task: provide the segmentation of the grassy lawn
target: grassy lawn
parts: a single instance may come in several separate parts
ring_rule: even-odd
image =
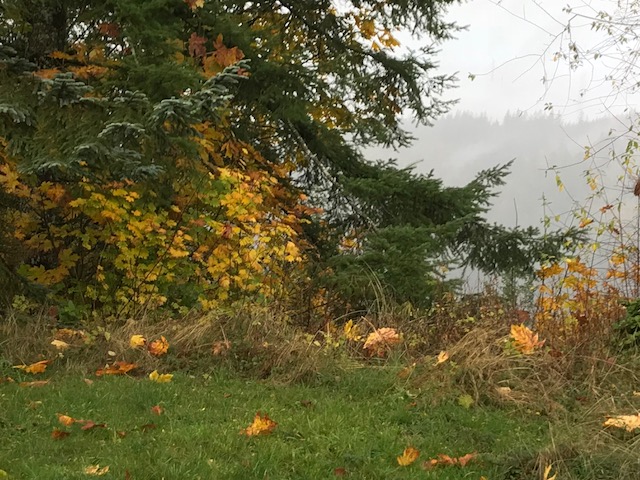
[[[64,479],[87,478],[85,467],[98,464],[111,467],[103,478],[160,479],[319,479],[340,476],[364,479],[410,479],[421,478],[454,479],[506,478],[505,459],[541,449],[549,442],[549,424],[541,417],[486,407],[463,408],[454,400],[432,406],[427,394],[413,398],[390,369],[360,369],[310,386],[298,385],[288,386],[236,378],[223,374],[192,376],[177,373],[170,383],[157,384],[144,377],[93,377],[89,385],[82,376],[61,372],[46,372],[42,377],[51,379],[49,384],[38,387],[22,387],[17,383],[0,383],[0,467],[13,479]],[[457,456],[478,451],[478,460],[465,466],[440,467],[430,471],[422,470],[421,463],[442,453]],[[254,437],[240,436],[258,410],[266,413],[279,424],[270,436]],[[78,424],[65,427],[58,422],[58,413],[107,425],[83,432]],[[400,467],[395,459],[409,445],[421,450],[420,460],[407,467]],[[50,438],[55,427],[72,433],[64,439]],[[150,408],[160,405],[164,413],[156,416]]]

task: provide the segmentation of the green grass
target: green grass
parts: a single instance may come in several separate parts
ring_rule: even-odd
[[[7,471],[10,479],[87,479],[84,468],[95,464],[111,467],[103,478],[124,478],[127,470],[131,479],[334,479],[334,468],[345,468],[348,479],[474,479],[533,478],[510,468],[523,456],[530,459],[551,443],[548,421],[538,415],[507,411],[491,406],[464,408],[453,399],[433,406],[428,394],[406,391],[391,369],[359,369],[314,384],[281,386],[272,382],[239,379],[221,372],[210,375],[189,376],[177,373],[171,383],[157,384],[144,377],[93,377],[89,386],[81,375],[51,371],[37,377],[50,378],[50,384],[40,387],[21,387],[16,383],[0,383],[0,469]],[[420,468],[421,462],[442,453],[457,456],[478,451],[478,461],[463,467],[443,467],[427,472]],[[279,424],[271,435],[249,438],[238,433],[250,424],[257,410],[265,412]],[[104,427],[82,432],[79,425],[64,427],[58,423],[57,413],[108,424]],[[419,461],[408,467],[397,466],[396,457],[409,445],[421,450]],[[72,432],[68,438],[52,440],[52,429],[59,428]],[[165,412],[157,417],[150,410],[159,404]],[[141,426],[154,423],[155,428],[143,430]]]

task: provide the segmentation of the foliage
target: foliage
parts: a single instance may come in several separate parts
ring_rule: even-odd
[[[626,314],[614,327],[617,334],[617,342],[620,348],[624,350],[633,350],[640,346],[640,299],[635,300],[630,302],[625,306],[626,310]]]
[[[74,0],[69,2],[10,0],[4,3],[0,23],[0,268],[29,295],[59,305],[60,318],[71,324],[96,311],[121,317],[162,307],[180,311],[224,307],[240,300],[262,302],[284,297],[312,303],[310,312],[372,306],[372,278],[396,301],[429,306],[441,283],[443,268],[460,263],[489,271],[530,267],[540,255],[557,253],[565,236],[488,225],[482,218],[508,170],[506,166],[487,170],[463,188],[445,188],[440,181],[388,162],[368,163],[359,149],[374,142],[397,147],[411,140],[400,126],[400,114],[411,113],[418,122],[431,123],[451,105],[440,97],[454,77],[434,73],[433,46],[416,53],[400,52],[395,34],[401,30],[427,35],[434,43],[451,37],[458,27],[442,18],[452,0],[371,2],[242,2],[230,0],[162,0],[147,2]]]

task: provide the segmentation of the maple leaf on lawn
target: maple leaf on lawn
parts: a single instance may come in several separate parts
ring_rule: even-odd
[[[603,426],[608,426],[617,428],[624,429],[629,432],[631,432],[637,429],[640,429],[640,413],[636,415],[627,415],[613,416],[609,417],[603,424]]]
[[[51,434],[51,438],[58,440],[61,439],[68,437],[70,433],[59,429],[55,427]]]
[[[511,328],[510,335],[514,342],[515,348],[523,354],[532,354],[538,348],[543,346],[545,342],[543,341],[539,341],[538,334],[535,333],[523,324],[519,325],[512,325]]]
[[[70,345],[68,343],[61,340],[55,339],[50,344],[59,350],[64,350],[70,347]]]
[[[104,368],[97,370],[96,373],[97,376],[108,375],[123,375],[136,368],[138,368],[136,364],[120,361],[115,363],[112,365],[108,365]]]
[[[173,376],[173,374],[159,374],[157,370],[155,370],[149,374],[149,379],[155,382],[160,383],[167,383],[171,381]]]
[[[57,415],[60,423],[65,426],[69,426],[73,424],[76,420],[70,416],[58,413]]]
[[[149,353],[155,356],[161,356],[167,353],[169,346],[168,342],[164,336],[161,336],[161,338],[153,341],[149,344],[148,349]]]
[[[419,451],[413,447],[407,447],[403,452],[403,454],[397,457],[397,463],[401,466],[407,466],[415,462],[419,456]]]
[[[101,468],[100,465],[92,465],[94,466],[89,466],[84,469],[84,473],[88,475],[98,476],[102,476],[109,472],[109,466],[106,466]]]
[[[21,369],[28,373],[36,374],[39,373],[43,373],[51,362],[51,360],[44,360],[28,365],[17,365],[12,368]]]
[[[26,382],[22,382],[18,385],[21,387],[38,387],[43,386],[49,384],[50,380],[41,380],[39,381]]]
[[[247,436],[251,436],[266,435],[271,433],[276,427],[277,423],[269,418],[267,414],[264,415],[259,412],[257,412],[251,425],[245,429],[242,430],[241,433]]]
[[[163,409],[160,405],[156,405],[152,407],[151,408],[151,412],[156,415],[162,415],[163,411]]]
[[[425,461],[422,465],[424,469],[429,470],[437,466],[454,466],[456,465],[462,467],[466,466],[469,462],[473,460],[477,457],[477,453],[473,452],[475,453],[470,453],[457,458],[444,454],[438,454],[438,458]]]

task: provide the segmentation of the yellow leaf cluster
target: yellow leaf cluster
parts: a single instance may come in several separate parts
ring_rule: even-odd
[[[523,324],[519,325],[512,325],[510,335],[516,349],[521,353],[527,355],[534,353],[536,349],[540,348],[544,345],[545,341],[539,341],[538,333],[535,333]]]
[[[252,423],[247,428],[242,430],[241,434],[248,436],[268,435],[273,432],[277,425],[277,423],[271,419],[270,419],[268,415],[257,412]]]

